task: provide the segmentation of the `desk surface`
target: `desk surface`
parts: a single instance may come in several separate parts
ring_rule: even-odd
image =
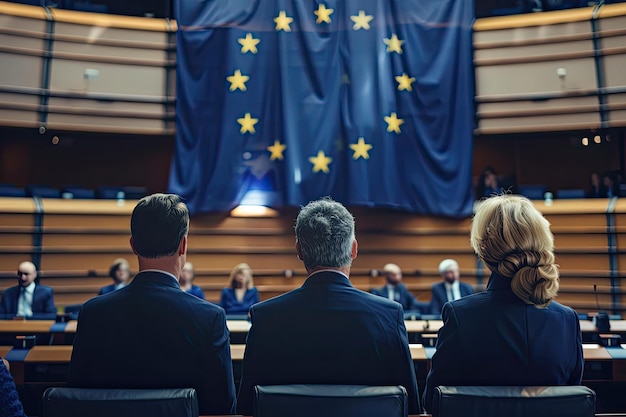
[[[55,322],[51,320],[0,320],[0,333],[50,333]],[[443,325],[442,320],[408,320],[404,322],[408,333],[436,333]],[[227,320],[227,325],[231,333],[247,333],[251,326],[250,322],[243,320]],[[611,332],[626,332],[626,320],[611,320]],[[66,323],[59,323],[62,332],[69,333],[75,333],[77,326],[77,320],[72,320]],[[591,321],[587,320],[580,320],[581,331],[586,332],[596,332],[597,330]],[[52,332],[59,332],[59,330],[55,330]]]

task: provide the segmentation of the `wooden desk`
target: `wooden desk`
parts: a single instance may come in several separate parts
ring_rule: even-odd
[[[66,383],[66,378],[61,371],[63,367],[69,366],[73,347],[69,345],[57,345],[55,346],[35,346],[28,351],[23,360],[18,361],[10,360],[11,368],[16,384],[26,384],[32,382],[42,382],[35,380],[31,380],[36,370],[38,365],[62,365],[55,368],[60,379],[46,382]],[[626,381],[626,359],[616,359],[611,356],[606,348],[594,344],[584,345],[583,354],[587,365],[599,364],[601,368],[597,370],[604,372],[602,379],[590,375],[590,380],[584,376],[584,380]],[[424,373],[428,371],[430,364],[430,355],[434,352],[434,348],[426,348],[420,344],[410,344],[410,350],[413,360]],[[234,366],[240,366],[244,355],[245,345],[239,344],[231,344],[231,358]],[[4,353],[3,358],[12,349],[7,346],[0,346],[0,353]],[[40,370],[45,370],[45,366],[40,366]],[[621,346],[626,349],[626,344]]]

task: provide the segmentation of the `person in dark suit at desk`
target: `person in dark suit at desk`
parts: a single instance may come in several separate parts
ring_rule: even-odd
[[[123,258],[115,259],[109,270],[109,275],[114,282],[114,283],[101,288],[98,295],[102,295],[124,287],[128,284],[130,277],[130,269],[129,264],[127,260]]]
[[[140,271],[129,285],[121,289],[92,299],[85,303],[80,313],[68,375],[68,385],[74,387],[113,388],[172,388],[191,387],[197,391],[200,415],[231,414],[235,412],[236,401],[230,350],[229,334],[224,309],[182,291],[177,279],[186,260],[189,217],[187,208],[178,195],[155,194],[140,199],[132,214],[130,246],[138,258]]]
[[[253,283],[252,269],[247,263],[240,263],[233,268],[230,274],[228,282],[228,287],[223,288],[220,299],[220,304],[225,310],[227,314],[247,314],[251,306],[259,302],[259,294]]]
[[[443,327],[439,330],[436,351],[432,358],[423,401],[427,412],[431,412],[434,388],[440,385],[509,385],[522,386],[545,385],[577,385],[581,383],[583,368],[582,340],[579,321],[575,311],[554,301],[559,287],[558,267],[555,263],[553,236],[548,222],[526,197],[508,194],[491,197],[481,202],[477,208],[471,227],[471,245],[477,255],[492,272],[486,291],[468,296],[445,304],[442,311]]]
[[[0,314],[3,318],[10,319],[17,316],[33,319],[55,319],[57,312],[54,302],[53,289],[39,284],[37,278],[38,274],[35,266],[32,262],[26,261],[19,264],[17,271],[17,277],[18,285],[13,287],[7,288],[2,295],[2,299],[0,302]]]
[[[310,203],[299,211],[295,228],[297,257],[303,261],[308,274],[306,282],[299,288],[275,298],[254,305],[250,310],[251,322],[242,367],[242,375],[238,399],[238,414],[253,415],[253,389],[255,385],[290,384],[336,384],[403,385],[408,393],[409,414],[419,413],[419,401],[414,367],[409,349],[407,332],[404,323],[402,306],[398,303],[354,288],[348,279],[352,260],[357,256],[357,243],[354,232],[354,219],[345,207],[329,198],[325,198]]]
[[[430,313],[437,315],[441,314],[441,309],[446,302],[456,300],[471,294],[474,292],[472,287],[468,284],[460,282],[460,275],[458,263],[453,259],[444,259],[439,265],[439,273],[442,277],[444,281],[432,285],[431,292]]]
[[[377,288],[373,288],[369,291],[373,294],[384,297],[397,302],[401,304],[405,312],[414,311],[422,313],[429,313],[429,303],[418,302],[402,282],[402,270],[397,264],[389,263],[383,267],[382,272],[386,279],[386,283],[383,287]]]

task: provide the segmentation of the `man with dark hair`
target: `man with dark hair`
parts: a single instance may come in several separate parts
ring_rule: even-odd
[[[408,393],[408,410],[411,415],[420,413],[415,372],[408,344],[408,339],[401,305],[387,299],[355,289],[348,278],[352,261],[357,255],[357,243],[354,232],[354,218],[343,205],[328,198],[309,203],[300,210],[295,227],[297,255],[303,262],[308,274],[306,282],[299,288],[281,296],[254,305],[250,310],[252,326],[247,337],[238,402],[238,414],[252,415],[254,385],[291,384],[332,384],[403,385]]]
[[[17,286],[7,288],[2,295],[2,299],[0,302],[0,318],[12,319],[17,316],[32,319],[55,319],[57,311],[54,302],[53,289],[49,287],[39,284],[37,279],[38,275],[36,266],[31,261],[24,261],[19,264],[17,270]]]
[[[235,394],[230,351],[229,334],[223,309],[182,291],[178,279],[186,259],[189,216],[186,206],[177,195],[155,194],[141,199],[133,211],[131,221],[131,248],[138,258],[140,272],[126,287],[90,300],[83,306],[79,318],[67,383],[75,387],[128,388],[195,388],[198,395],[200,415],[235,413]]]

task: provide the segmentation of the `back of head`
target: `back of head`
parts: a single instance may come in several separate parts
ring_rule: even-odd
[[[187,235],[189,226],[189,216],[188,209],[179,196],[172,194],[163,194],[157,193],[140,199],[133,211],[131,219],[131,233],[134,248],[138,255],[145,258],[157,258],[175,255],[183,238]]]
[[[301,209],[297,218],[295,228],[296,239],[300,249],[300,256],[308,271],[322,267],[341,268],[350,266],[352,261],[352,245],[355,239],[354,228],[354,219],[351,213],[341,204],[329,198],[325,198],[311,202]]]
[[[549,223],[527,198],[516,195],[505,194],[492,197],[481,202],[476,211],[471,228],[471,244],[476,254],[485,262],[489,269],[505,277],[511,278],[511,288],[516,295],[525,302],[540,307],[546,307],[557,294],[559,286],[558,266],[555,262],[553,237]]]

